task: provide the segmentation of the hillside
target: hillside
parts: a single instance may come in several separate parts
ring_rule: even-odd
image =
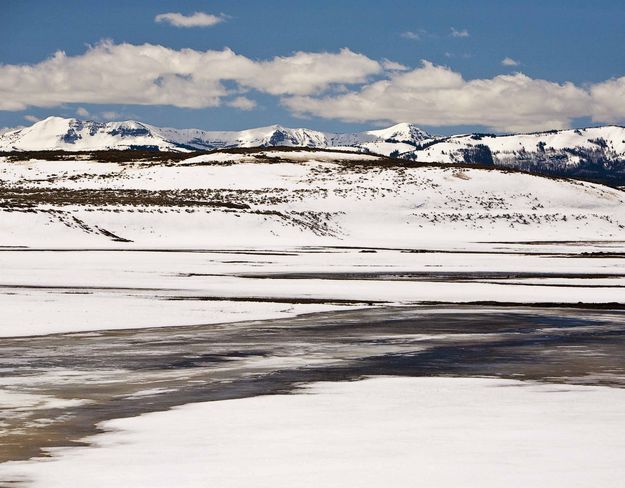
[[[417,247],[434,242],[625,239],[625,193],[604,186],[493,169],[419,164],[372,155],[306,149],[302,150],[267,149],[240,151],[223,151],[177,160],[160,159],[129,162],[99,162],[78,157],[55,161],[35,160],[18,161],[2,158],[0,165],[0,246],[88,246],[195,247],[285,245],[331,245]]]

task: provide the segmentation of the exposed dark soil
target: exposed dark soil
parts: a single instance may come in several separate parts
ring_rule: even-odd
[[[166,191],[132,190],[119,190],[49,189],[39,189],[23,188],[17,189],[0,187],[0,208],[35,208],[42,205],[67,206],[74,205],[102,207],[112,206],[147,207],[208,207],[240,210],[251,209],[248,204],[229,201],[222,201],[210,199],[214,192],[187,190]]]

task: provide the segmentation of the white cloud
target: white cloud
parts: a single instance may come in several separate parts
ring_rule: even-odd
[[[196,12],[191,15],[186,16],[180,13],[174,12],[170,12],[157,15],[154,20],[157,22],[164,22],[177,27],[189,28],[192,27],[209,27],[223,22],[228,18],[223,14],[216,15],[200,12]]]
[[[625,119],[625,77],[611,79],[597,84],[591,85],[590,92],[595,103],[593,111],[591,115],[594,122],[599,122],[622,123]]]
[[[451,27],[451,31],[450,35],[453,37],[458,38],[466,38],[470,36],[470,35],[467,29],[463,29],[459,30],[454,28],[455,27]]]
[[[123,115],[117,112],[113,111],[105,111],[101,113],[100,114],[100,118],[104,119],[105,120],[114,120],[118,119],[123,118]]]
[[[502,65],[505,66],[517,66],[521,63],[520,62],[509,57],[505,57],[501,62]]]
[[[255,62],[249,61],[252,65],[249,69],[232,78],[242,85],[275,95],[279,95],[287,93],[295,94],[314,93],[327,89],[331,84],[352,83],[362,83],[371,75],[381,72],[383,67],[378,62],[344,48],[337,53],[319,53],[297,52],[287,57],[276,57],[268,61]]]
[[[414,31],[407,31],[403,32],[400,34],[403,38],[411,40],[415,40],[417,41],[422,40],[426,37],[428,33],[425,29],[418,29]]]
[[[30,122],[35,123],[41,120],[40,118],[34,115],[28,114],[23,116],[24,119]]]
[[[102,42],[80,55],[69,56],[59,51],[46,61],[32,65],[0,65],[0,110],[22,110],[30,106],[49,107],[69,103],[164,105],[191,108],[215,107],[221,104],[222,98],[234,93],[254,89],[275,95],[308,95],[321,92],[336,84],[364,83],[372,75],[383,71],[380,63],[346,49],[333,53],[317,53],[297,52],[292,55],[257,61],[238,54],[229,49],[218,51],[176,50],[157,45],[114,44],[110,42]],[[236,89],[227,89],[224,82],[235,82]]]
[[[422,36],[419,33],[411,31],[406,31],[402,33],[401,32],[401,37],[412,40],[421,40]]]
[[[176,50],[152,44],[137,45],[103,42],[76,56],[69,56],[61,52],[42,62],[30,65],[0,65],[0,110],[16,111],[34,107],[50,107],[68,104],[168,105],[190,108],[205,108],[223,105],[249,111],[256,106],[250,92],[256,91],[280,97],[282,104],[297,115],[361,122],[395,122],[408,121],[431,126],[480,125],[503,131],[552,129],[568,127],[574,118],[589,117],[596,122],[625,122],[625,76],[587,85],[576,85],[570,82],[560,83],[533,78],[521,73],[505,74],[489,78],[465,80],[461,73],[427,62],[416,68],[409,68],[391,60],[376,61],[347,49],[332,53],[297,52],[290,55],[255,61],[229,49],[201,51],[190,49]],[[80,117],[118,118],[119,114],[108,113],[92,114],[82,106],[75,110]]]
[[[243,96],[239,96],[228,102],[227,105],[242,110],[246,111],[253,110],[257,105],[255,101],[249,98]]]
[[[387,59],[383,59],[382,61],[382,65],[385,70],[390,71],[405,71],[409,69],[408,67],[400,63]]]
[[[523,74],[501,75],[487,79],[465,80],[462,75],[446,67],[424,62],[421,67],[407,72],[391,74],[388,78],[364,85],[359,90],[334,96],[313,97],[309,96],[296,96],[283,99],[283,104],[298,115],[313,115],[353,122],[366,122],[370,121],[391,122],[411,121],[419,124],[436,126],[457,125],[485,125],[496,130],[511,131],[535,130],[568,127],[571,118],[584,116],[593,112],[593,100],[589,92],[570,83],[560,84],[544,80],[533,79]],[[625,96],[625,81],[621,87]],[[620,116],[625,116],[625,105]]]
[[[123,114],[115,111],[105,111],[96,113],[92,113],[83,107],[78,107],[75,112],[78,117],[85,118],[89,118],[93,120],[108,120],[106,121],[114,120],[118,120],[123,117]]]

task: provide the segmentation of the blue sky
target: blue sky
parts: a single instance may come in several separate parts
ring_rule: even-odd
[[[625,75],[625,32],[623,27],[624,1],[533,0],[517,1],[383,1],[242,1],[68,1],[0,0],[0,66],[0,96],[20,103],[0,105],[0,127],[21,125],[48,115],[75,116],[78,109],[89,118],[134,118],[157,125],[211,129],[239,129],[275,123],[339,131],[378,127],[406,119],[439,134],[476,130],[511,131],[622,122],[625,111],[608,103],[611,96],[618,97],[622,86],[601,84]],[[403,65],[403,71],[363,69],[362,73],[310,89],[276,93],[266,82],[261,87],[227,79],[218,82],[228,94],[197,107],[184,107],[184,102],[164,103],[161,95],[134,104],[126,95],[114,95],[100,104],[97,90],[106,91],[91,82],[96,93],[70,97],[56,93],[43,73],[41,83],[30,88],[39,94],[25,93],[23,78],[13,79],[12,65],[37,65],[62,50],[67,58],[80,57],[104,39],[115,45],[159,45],[171,50],[167,60],[184,48],[202,52],[229,49],[257,64],[297,53],[337,53],[343,48],[380,64],[387,60]],[[211,26],[186,28],[155,21],[155,16],[171,11],[188,16],[198,11],[223,17],[223,21]],[[423,59],[447,71],[421,70],[408,82],[401,77],[420,67]],[[238,96],[256,105],[246,110],[230,106]],[[497,76],[521,72],[529,79],[505,81]],[[441,93],[436,86],[422,89],[431,79],[453,90]],[[391,87],[380,96],[379,80],[391,80]],[[131,63],[124,52],[110,53],[111,64],[116,64],[116,55]],[[403,98],[395,111],[386,97]],[[487,87],[466,83],[476,79],[488,80]],[[542,112],[540,96],[554,106]],[[78,79],[84,73],[68,71],[62,75]],[[479,118],[480,98],[484,99],[484,120]],[[521,80],[524,88],[509,92],[509,84],[517,85]],[[125,69],[118,83],[134,74]],[[506,102],[515,113],[505,118]],[[77,67],[67,65],[62,70],[98,69]],[[188,88],[191,97],[202,87]],[[457,98],[458,111],[448,101]],[[575,88],[558,88],[567,82]],[[535,80],[550,82],[546,88]],[[155,84],[164,77],[159,72]],[[262,76],[273,77],[273,70]],[[72,92],[83,91],[79,85]]]

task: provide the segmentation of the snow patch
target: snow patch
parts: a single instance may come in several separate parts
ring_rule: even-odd
[[[304,388],[303,394],[270,396],[186,405],[169,411],[104,422],[101,427],[111,432],[87,438],[96,447],[52,449],[53,459],[6,463],[0,467],[0,476],[6,480],[30,479],[33,487],[89,486],[94,488],[115,486],[164,488],[218,486],[224,488],[247,487],[378,487],[383,485],[436,487],[479,486],[621,487],[624,475],[625,440],[623,436],[625,389],[529,383],[496,379],[436,378],[395,378],[389,377],[349,383],[320,383]],[[101,466],[116,466],[102,471]]]

